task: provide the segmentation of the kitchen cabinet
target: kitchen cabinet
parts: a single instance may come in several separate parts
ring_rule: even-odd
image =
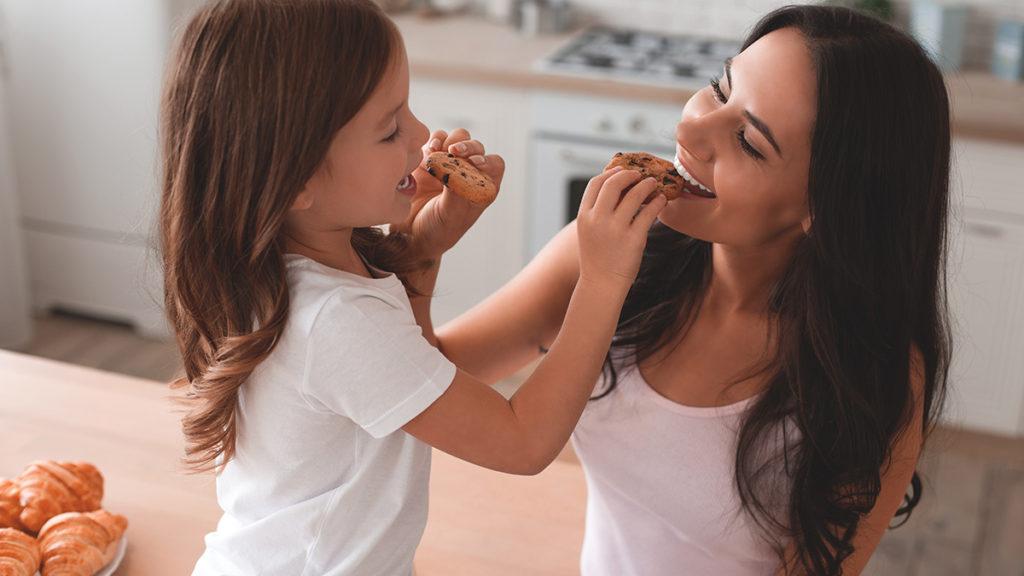
[[[455,247],[444,255],[432,307],[432,316],[435,326],[453,318],[487,297],[511,279],[524,265],[524,218],[527,178],[526,149],[528,105],[525,90],[499,89],[455,82],[429,80],[413,77],[409,102],[413,113],[432,130],[443,129],[449,132],[456,128],[466,128],[473,137],[484,144],[488,152],[501,155],[506,163],[506,170],[499,196]]]
[[[950,394],[945,421],[950,424],[1007,435],[1024,435],[1024,292],[1020,288],[1024,283],[1024,199],[1021,195],[1021,182],[1024,176],[1024,146],[958,138],[954,146],[954,164],[952,184],[953,208],[950,230],[949,277],[949,299],[954,343],[953,358],[949,376]]]
[[[153,244],[158,193],[156,127],[161,78],[175,5],[165,2],[121,2],[116,0],[31,2],[2,0],[7,80],[21,216],[28,258],[34,308],[62,307],[89,314],[132,322],[145,333],[164,334],[159,269]]]

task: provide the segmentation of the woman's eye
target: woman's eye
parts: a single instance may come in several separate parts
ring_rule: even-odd
[[[724,104],[728,101],[721,88],[720,83],[718,78],[712,78],[710,82],[715,98],[720,102]]]
[[[766,158],[760,152],[749,143],[745,137],[745,129],[741,128],[736,135],[738,141],[742,149],[750,156],[758,160],[763,160]]]

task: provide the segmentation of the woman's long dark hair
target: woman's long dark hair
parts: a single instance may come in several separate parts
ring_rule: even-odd
[[[852,554],[859,521],[874,507],[894,442],[911,421],[915,402],[923,402],[923,435],[930,433],[943,404],[950,353],[945,272],[950,150],[949,106],[943,77],[918,44],[902,32],[874,18],[840,7],[788,6],[769,13],[750,32],[743,49],[771,31],[792,26],[804,35],[817,75],[817,116],[813,127],[808,192],[812,225],[771,294],[770,312],[778,344],[769,367],[769,386],[744,417],[735,458],[735,480],[742,505],[789,568],[816,575],[841,575],[843,561]],[[618,378],[611,359],[624,352],[641,363],[687,329],[702,301],[712,265],[711,244],[678,233],[659,223],[652,228],[639,276],[626,301],[605,367],[608,385],[595,400],[613,390]],[[910,383],[911,349],[919,349],[924,371],[924,399],[915,399]],[[920,499],[922,485],[917,472],[897,516],[905,521]],[[773,492],[781,465],[791,485],[787,501],[778,506]],[[788,427],[795,429],[778,453],[765,458],[775,433]],[[795,557],[784,557],[787,541],[794,545]]]

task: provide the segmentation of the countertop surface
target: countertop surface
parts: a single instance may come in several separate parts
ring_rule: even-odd
[[[212,475],[184,475],[179,463],[183,442],[175,407],[164,384],[104,372],[0,350],[0,423],[0,477],[12,477],[35,459],[82,460],[94,463],[105,476],[104,508],[128,517],[128,551],[116,575],[178,576],[188,574],[203,548],[203,536],[215,527],[219,514]],[[416,557],[417,576],[502,575],[561,575],[577,573],[583,530],[586,487],[580,466],[559,459],[537,477],[516,477],[478,468],[435,450],[432,471],[430,512],[427,529]]]
[[[404,36],[414,78],[441,80],[531,90],[550,90],[682,106],[693,93],[689,89],[652,86],[625,82],[546,73],[535,69],[534,64],[569,41],[574,33],[532,37],[524,36],[512,28],[472,16],[423,17],[411,14],[402,14],[394,17]],[[965,71],[948,74],[946,78],[951,100],[954,132],[960,136],[1024,143],[1024,83],[1005,81],[984,72]]]

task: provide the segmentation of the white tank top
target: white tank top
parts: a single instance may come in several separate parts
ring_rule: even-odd
[[[744,413],[758,397],[723,407],[705,408],[685,406],[666,398],[650,387],[634,364],[619,370],[618,386],[607,396],[589,403],[573,435],[573,444],[585,470],[588,489],[585,535],[581,561],[582,576],[654,576],[703,575],[726,576],[775,576],[780,563],[774,551],[759,535],[753,521],[741,509],[733,475],[738,433]],[[606,390],[602,380],[595,391]],[[775,503],[784,506],[785,497]]]

